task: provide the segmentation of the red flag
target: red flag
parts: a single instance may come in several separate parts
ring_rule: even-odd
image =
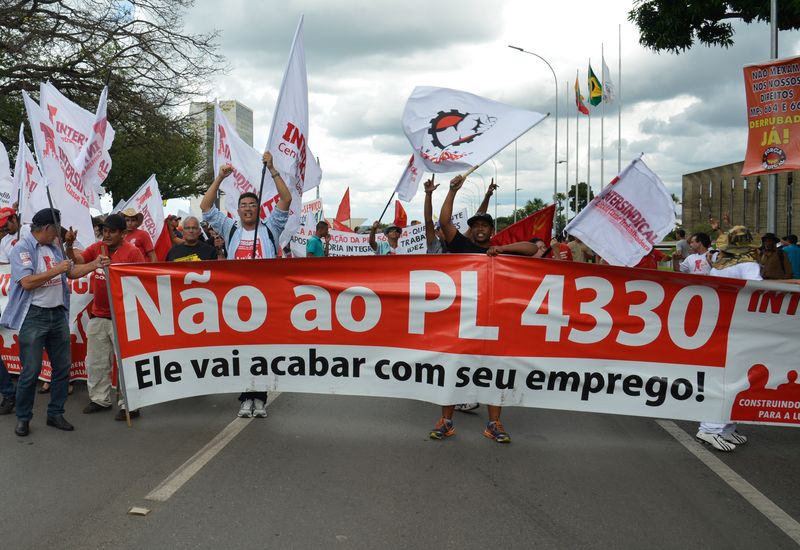
[[[395,212],[394,225],[403,228],[407,226],[408,216],[399,200],[396,200],[395,205]]]
[[[576,74],[575,89],[575,99],[577,108],[579,112],[585,115],[590,115],[589,110],[583,102],[584,96],[580,93],[579,82]]]
[[[495,246],[499,246],[522,241],[528,241],[536,236],[548,243],[550,242],[552,231],[555,212],[555,203],[532,214],[501,231],[492,237],[491,244]]]
[[[165,220],[164,226],[157,240],[154,245],[154,250],[158,261],[165,261],[168,253],[172,246],[171,235]]]
[[[332,229],[336,231],[350,232],[354,232],[354,230],[342,223],[336,219],[328,219],[327,221]]]
[[[348,186],[340,203],[335,219],[338,222],[343,223],[350,220],[351,217],[350,206],[349,188]]]

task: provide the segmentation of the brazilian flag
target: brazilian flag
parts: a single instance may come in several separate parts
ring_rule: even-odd
[[[591,105],[596,106],[600,104],[602,100],[602,88],[601,84],[599,80],[595,75],[589,63],[588,75],[589,93],[589,101]]]

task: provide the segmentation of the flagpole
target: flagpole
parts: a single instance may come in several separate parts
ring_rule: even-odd
[[[256,221],[256,225],[254,229],[254,233],[252,254],[251,258],[255,260],[257,249],[259,224],[261,223],[261,216],[262,200],[263,188],[267,166],[265,161],[262,166],[262,171],[258,199]]]
[[[575,191],[574,195],[575,199],[574,206],[574,212],[576,216],[579,211],[579,193],[578,188],[579,180],[579,119],[580,121],[579,113],[580,115],[579,108],[576,101],[576,142],[575,149],[576,153],[575,170]],[[576,68],[576,83],[578,80],[578,71]]]
[[[622,105],[621,83],[622,79],[621,74],[621,24],[618,24],[618,80],[617,91],[618,115],[618,166],[617,173],[621,173],[621,103]]]
[[[395,194],[396,194],[396,190],[395,190],[390,197],[389,201],[387,201],[387,203],[381,215],[378,220],[379,224],[388,209],[389,206],[394,198]]]
[[[601,175],[600,182],[602,191],[604,184],[604,129],[605,107],[605,99],[601,92],[601,169]],[[604,90],[606,80],[604,54],[604,45],[601,41],[601,90]]]
[[[587,148],[587,161],[586,196],[586,206],[590,202],[591,188],[590,180],[591,166],[591,112],[588,116]],[[591,83],[589,83],[589,104],[591,104]],[[589,59],[589,67],[591,67],[591,63]]]
[[[565,110],[567,110],[565,124],[566,141],[565,164],[565,206],[564,210],[565,226],[569,219],[569,201],[568,197],[569,177],[569,130],[568,117],[569,95],[570,93],[568,80],[565,87],[566,93],[566,97]]]

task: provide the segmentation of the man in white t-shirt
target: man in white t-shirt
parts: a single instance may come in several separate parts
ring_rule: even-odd
[[[718,252],[713,259],[709,275],[723,277],[750,280],[762,280],[758,261],[760,243],[755,242],[749,230],[743,226],[735,226],[716,240]],[[729,452],[735,450],[737,446],[747,443],[747,437],[738,432],[736,423],[702,422],[696,435],[698,440],[711,446],[717,450],[724,452]]]
[[[711,269],[711,265],[708,258],[708,251],[710,247],[710,237],[705,233],[694,233],[689,240],[689,246],[692,252],[684,260],[680,262],[678,271],[685,273],[707,275]]]

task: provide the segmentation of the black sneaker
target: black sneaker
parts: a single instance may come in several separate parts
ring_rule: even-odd
[[[4,397],[0,403],[0,415],[5,415],[9,414],[13,412],[15,408],[15,397]]]
[[[126,409],[119,409],[114,418],[114,420],[119,421],[126,421]],[[131,419],[139,418],[140,414],[139,410],[135,410],[128,412]]]
[[[90,401],[88,405],[82,410],[83,414],[91,414],[97,412],[108,411],[112,409],[109,405],[108,407],[100,405],[92,401]]]

